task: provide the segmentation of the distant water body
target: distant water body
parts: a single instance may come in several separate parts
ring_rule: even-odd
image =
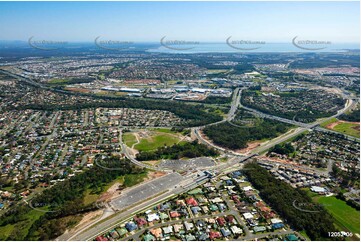
[[[303,53],[312,52],[346,52],[350,50],[359,50],[361,46],[357,43],[337,43],[312,45],[310,44],[301,45],[298,47],[291,43],[269,43],[249,45],[241,44],[231,46],[225,43],[195,43],[197,44],[177,45],[163,46],[161,45],[157,48],[152,48],[147,50],[148,52],[171,53],[181,53],[185,54],[198,53],[245,53],[280,52],[305,52]]]

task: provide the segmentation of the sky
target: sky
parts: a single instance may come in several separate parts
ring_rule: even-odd
[[[353,2],[0,2],[0,40],[27,40],[32,36],[39,40],[92,42],[98,36],[105,40],[144,42],[158,42],[164,36],[172,40],[222,42],[230,36],[235,39],[275,42],[288,42],[296,36],[303,39],[307,39],[345,43],[358,43],[360,35],[360,2]]]

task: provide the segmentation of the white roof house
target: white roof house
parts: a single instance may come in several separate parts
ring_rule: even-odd
[[[186,221],[185,220],[184,225],[187,231],[192,230],[194,226],[193,223],[190,223]]]
[[[326,189],[322,187],[316,186],[311,186],[311,191],[318,193],[325,193],[326,191]]]
[[[243,217],[246,219],[252,219],[254,217],[251,213],[247,212],[248,213],[243,213]]]
[[[173,232],[173,228],[171,225],[167,227],[163,227],[163,229],[162,227],[164,234],[168,234]]]
[[[153,214],[148,214],[147,217],[147,221],[150,222],[154,221],[155,220],[159,220],[159,216],[155,213],[151,213]]]
[[[281,220],[277,218],[273,218],[272,220],[271,218],[271,223],[273,224],[282,223],[282,220]]]
[[[241,188],[245,191],[249,191],[254,189],[250,186],[248,186]]]
[[[243,230],[238,227],[234,225],[234,226],[231,227],[231,230],[233,234],[242,234],[243,232]]]

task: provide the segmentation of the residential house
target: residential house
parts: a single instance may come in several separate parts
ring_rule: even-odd
[[[221,238],[221,236],[220,232],[216,231],[213,231],[209,232],[209,238],[212,240]]]
[[[160,228],[154,228],[149,230],[150,232],[154,237],[158,239],[162,237],[162,229]]]
[[[196,198],[190,197],[185,199],[187,200],[186,201],[187,205],[196,206],[198,206],[198,202],[194,199]]]
[[[220,230],[223,236],[223,237],[227,237],[231,235],[231,233],[229,229],[227,228],[223,228]]]
[[[135,230],[139,228],[137,226],[134,222],[130,221],[132,222],[129,222],[125,224],[125,228],[130,232]]]

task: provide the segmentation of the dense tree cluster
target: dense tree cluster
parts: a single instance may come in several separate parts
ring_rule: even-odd
[[[190,143],[180,144],[176,144],[172,146],[168,146],[160,147],[155,151],[143,151],[137,154],[137,159],[143,161],[148,160],[169,159],[192,158],[204,156],[216,156],[220,154],[214,148],[210,148],[203,144],[200,144],[196,141]]]
[[[260,196],[278,213],[283,217],[292,228],[301,231],[305,231],[311,240],[327,240],[331,239],[327,233],[331,231],[337,231],[334,225],[334,218],[321,206],[319,206],[313,202],[311,198],[303,191],[299,189],[295,189],[288,184],[275,178],[265,169],[254,163],[249,163],[245,165],[245,168],[244,172],[254,187],[260,191]],[[306,212],[313,210],[318,212]],[[333,238],[338,240],[341,238]]]
[[[339,118],[342,120],[344,120],[352,122],[360,122],[360,109],[356,109],[352,111],[351,112],[346,114],[346,113],[341,115]]]
[[[103,190],[103,186],[120,176],[128,174],[138,174],[146,172],[142,169],[134,166],[127,160],[116,157],[111,157],[98,162],[99,166],[95,165],[94,167],[67,180],[60,182],[46,190],[41,194],[36,196],[31,202],[32,206],[38,209],[51,211],[43,214],[34,222],[26,234],[22,233],[18,233],[15,229],[8,239],[11,240],[51,240],[62,234],[67,229],[67,225],[71,225],[74,221],[68,217],[81,214],[98,208],[93,204],[84,204],[83,199],[87,190],[94,194],[100,194]],[[29,218],[29,213],[34,209],[27,205],[23,204],[15,207],[9,210],[0,217],[0,228],[9,224],[14,224],[17,226],[23,226],[27,223],[32,222]],[[58,222],[68,219],[68,224]]]
[[[360,174],[359,169],[357,169],[356,164],[351,164],[350,162],[349,166],[345,167],[346,170],[343,170],[340,168],[334,163],[332,167],[332,174],[335,178],[339,180],[341,187],[352,187],[358,184],[358,183],[360,179]]]
[[[241,74],[248,72],[251,72],[255,70],[254,66],[251,64],[243,62],[244,63],[240,63],[235,66],[234,66],[233,70],[234,69],[236,73]]]
[[[283,155],[287,155],[293,153],[295,150],[293,146],[289,143],[284,143],[286,144],[278,144],[276,145],[272,148],[271,148],[269,152],[272,152]]]
[[[222,97],[212,96],[208,96],[205,100],[201,101],[204,103],[211,104],[225,104],[230,103],[232,98],[230,97]]]
[[[77,78],[73,78],[61,80],[62,79],[56,80],[58,79],[53,80],[48,83],[47,84],[51,86],[54,85],[59,85],[61,86],[73,84],[88,83],[92,82],[96,79],[93,77],[81,77]]]
[[[228,123],[223,123],[205,127],[203,132],[218,145],[232,149],[236,149],[243,148],[247,147],[247,143],[251,141],[260,140],[266,138],[271,138],[275,137],[281,133],[286,132],[290,125],[267,119],[261,119],[255,126],[249,127],[237,127],[232,125]]]

